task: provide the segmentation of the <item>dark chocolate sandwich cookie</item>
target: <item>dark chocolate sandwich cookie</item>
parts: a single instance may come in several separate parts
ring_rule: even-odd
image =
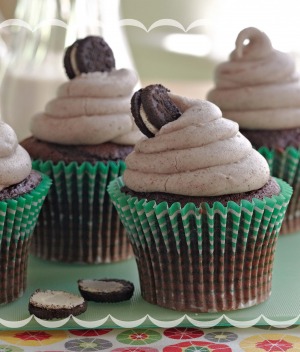
[[[113,303],[128,300],[132,297],[134,290],[134,285],[130,282],[125,280],[117,279],[85,279],[83,280],[78,280],[78,287],[81,294],[85,300],[98,302],[109,303]]]
[[[150,85],[135,92],[131,100],[131,112],[137,126],[138,126],[142,133],[149,137],[154,137],[161,127],[168,123],[177,119],[181,114],[180,110],[172,101],[168,94],[169,90],[160,84],[156,84],[154,85]]]
[[[28,307],[30,314],[34,314],[36,317],[47,320],[58,319],[69,317],[71,315],[76,316],[85,312],[87,308],[87,303],[83,297],[67,292],[63,291],[45,290],[36,290],[31,296],[29,302],[29,307]]]
[[[102,37],[96,36],[88,36],[83,39],[79,39],[74,42],[71,46],[66,49],[64,57],[64,65],[67,75],[71,80],[82,73],[85,73],[99,71],[101,72],[110,71],[115,67],[115,62],[114,55],[112,50]]]

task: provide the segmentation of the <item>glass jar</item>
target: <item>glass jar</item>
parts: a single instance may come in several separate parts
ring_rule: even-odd
[[[14,24],[11,29],[12,33],[12,38],[9,49],[9,61],[1,85],[1,111],[2,119],[12,126],[16,132],[19,140],[23,139],[30,135],[30,120],[34,114],[43,110],[46,103],[54,97],[58,86],[67,79],[63,65],[63,56],[65,47],[70,45],[78,38],[82,38],[91,34],[103,36],[114,52],[117,68],[125,67],[135,69],[127,42],[126,37],[119,23],[120,19],[120,0],[19,0],[16,5]]]

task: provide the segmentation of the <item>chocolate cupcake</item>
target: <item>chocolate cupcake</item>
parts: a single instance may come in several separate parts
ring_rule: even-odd
[[[51,182],[48,177],[36,171],[32,171],[30,155],[18,144],[17,137],[15,133],[10,126],[0,121],[0,239],[0,271],[1,275],[0,286],[0,304],[8,303],[13,301],[22,296],[25,290],[27,282],[28,251],[31,241],[33,231],[41,208],[50,186]]]
[[[249,139],[254,147],[266,158],[273,176],[283,179],[293,187],[294,192],[283,223],[281,233],[285,234],[300,230],[300,189],[299,184],[300,174],[299,167],[300,155],[299,151],[300,143],[300,83],[294,60],[287,54],[274,49],[267,35],[255,28],[250,27],[241,31],[236,40],[236,48],[231,54],[229,60],[217,66],[215,74],[215,88],[208,93],[207,99],[219,106],[226,118],[234,120],[239,124],[241,133]]]
[[[284,181],[271,177],[267,162],[251,145],[249,141],[241,134],[237,123],[223,118],[219,107],[207,101],[185,98],[169,93],[166,89],[155,101],[169,100],[176,106],[180,114],[160,128],[153,129],[156,124],[153,114],[148,116],[143,106],[147,96],[138,100],[134,96],[131,104],[140,103],[140,108],[132,107],[136,120],[141,119],[148,128],[153,131],[154,138],[144,138],[138,141],[133,152],[125,159],[126,169],[123,176],[111,182],[108,188],[111,197],[128,232],[137,262],[143,299],[149,302],[167,308],[183,311],[203,312],[224,311],[246,308],[265,301],[271,293],[273,262],[278,234],[292,191],[291,187]]]
[[[33,160],[33,167],[49,175],[53,180],[53,185],[40,217],[31,248],[32,253],[47,260],[87,263],[103,263],[120,261],[132,257],[132,250],[124,229],[106,191],[109,182],[123,173],[125,166],[124,159],[133,149],[133,145],[141,136],[132,119],[130,112],[130,99],[134,88],[137,83],[137,75],[133,71],[126,69],[116,69],[113,53],[102,37],[90,36],[79,40],[66,49],[64,60],[66,72],[70,80],[60,86],[56,97],[46,105],[44,112],[33,117],[31,126],[32,136],[21,142]]]

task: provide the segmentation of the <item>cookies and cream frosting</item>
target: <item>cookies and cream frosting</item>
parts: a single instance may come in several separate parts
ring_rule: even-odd
[[[124,183],[131,189],[137,192],[162,192],[193,196],[211,196],[244,192],[258,189],[262,187],[268,182],[270,175],[267,162],[258,152],[253,149],[251,144],[239,131],[239,127],[237,123],[222,117],[222,112],[217,106],[208,101],[185,98],[169,93],[170,97],[183,114],[177,119],[163,126],[153,138],[143,138],[136,143],[134,151],[125,160],[127,167],[124,174]]]
[[[138,80],[137,76],[134,71],[127,69],[121,69],[108,72],[98,72],[84,73],[77,77],[61,85],[58,90],[57,97],[47,104],[44,112],[33,117],[31,125],[31,129],[33,136],[41,140],[54,143],[72,145],[85,145],[100,144],[106,142],[113,142],[119,144],[130,145],[134,145],[142,135],[134,123],[130,111],[130,101],[133,90]]]
[[[11,186],[23,181],[30,173],[32,168],[31,165],[31,160],[29,155],[23,147],[19,145],[17,137],[13,129],[8,125],[2,121],[0,121],[0,137],[1,135],[0,144],[0,191],[7,187]]]
[[[215,88],[208,93],[207,99],[220,107],[225,117],[238,122],[241,128],[250,129],[283,129],[300,127],[300,86],[299,75],[296,71],[295,63],[293,59],[287,54],[274,49],[267,35],[256,28],[250,27],[241,31],[236,40],[236,48],[231,54],[229,60],[217,66],[215,73]],[[245,41],[249,41],[248,45]]]

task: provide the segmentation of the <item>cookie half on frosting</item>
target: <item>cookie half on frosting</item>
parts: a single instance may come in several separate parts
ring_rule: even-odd
[[[154,84],[139,90],[134,94],[131,100],[131,111],[137,126],[138,126],[142,133],[149,137],[153,137],[163,125],[175,120],[181,115],[179,108],[173,103],[168,94],[169,90],[160,84]]]

